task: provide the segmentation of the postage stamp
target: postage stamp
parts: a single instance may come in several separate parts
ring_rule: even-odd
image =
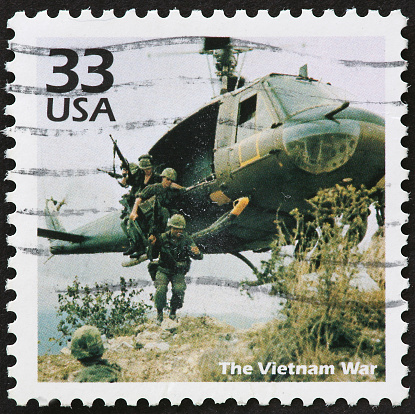
[[[17,206],[10,219],[17,232],[8,239],[18,252],[8,263],[18,274],[7,286],[18,294],[9,307],[18,317],[9,327],[18,340],[7,349],[18,361],[8,372],[18,383],[8,394],[20,404],[36,398],[42,406],[57,397],[65,406],[78,397],[87,406],[99,397],[111,406],[119,397],[133,405],[143,397],[152,405],[167,397],[174,405],[189,397],[197,405],[210,397],[220,404],[231,397],[242,404],[255,397],[262,405],[277,397],[284,405],[299,397],[306,406],[321,397],[328,405],[343,397],[351,405],[363,397],[376,406],[383,397],[398,405],[409,393],[401,382],[407,371],[401,360],[408,350],[400,338],[407,328],[400,315],[407,307],[400,294],[408,285],[400,273],[407,263],[400,250],[407,240],[400,230],[407,218],[400,208],[407,195],[400,186],[408,173],[400,166],[407,153],[399,142],[406,132],[400,120],[407,110],[400,97],[407,89],[400,77],[406,66],[401,54],[407,43],[400,33],[407,21],[398,10],[383,18],[375,11],[362,18],[350,10],[342,18],[327,10],[320,18],[305,10],[297,19],[287,11],[274,18],[265,11],[250,19],[243,11],[228,19],[220,10],[207,19],[198,11],[185,18],[173,10],[166,19],[153,12],[140,19],[132,10],[119,19],[107,11],[99,18],[84,10],[77,19],[62,11],[53,19],[43,12],[32,18],[18,12],[8,23],[15,34],[9,45],[16,58],[6,66],[16,79],[6,87],[16,100],[6,111],[17,120],[6,132],[17,142],[7,155],[17,163],[9,175],[17,187],[7,198]]]

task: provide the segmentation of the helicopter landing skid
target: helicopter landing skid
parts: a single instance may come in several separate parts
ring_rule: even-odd
[[[247,258],[240,253],[238,252],[230,252],[230,254],[236,257],[241,260],[246,264],[252,269],[254,273],[258,273],[258,268]]]
[[[122,262],[122,266],[125,267],[130,267],[135,266],[147,260],[147,256],[148,255],[144,254],[139,257],[140,258],[134,259],[133,259],[129,261]]]

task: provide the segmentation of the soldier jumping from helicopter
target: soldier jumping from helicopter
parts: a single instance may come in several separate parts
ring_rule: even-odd
[[[186,287],[185,274],[190,270],[190,258],[201,260],[204,256],[191,237],[185,232],[186,222],[184,217],[179,214],[175,214],[166,222],[169,230],[157,237],[151,233],[149,240],[152,246],[156,247],[159,252],[159,258],[155,282],[156,291],[155,298],[155,303],[157,311],[157,321],[160,325],[163,320],[163,310],[166,305],[166,299],[168,284],[172,283],[172,296],[170,304],[170,312],[169,316],[172,320],[176,319],[176,311],[183,306],[185,291]]]
[[[129,163],[129,170],[123,167],[122,174],[123,178],[120,183],[123,187],[131,186],[130,191],[122,196],[120,202],[124,207],[120,217],[121,219],[121,227],[127,237],[129,242],[129,246],[123,254],[126,255],[131,255],[136,251],[136,247],[134,245],[134,239],[131,231],[129,228],[129,219],[137,194],[149,185],[157,183],[161,181],[161,177],[154,172],[152,161],[152,156],[148,154],[144,154],[138,158],[138,166],[133,163]]]
[[[163,182],[147,186],[143,191],[138,193],[130,216],[128,229],[131,237],[133,238],[136,251],[129,256],[132,258],[138,258],[146,252],[147,234],[160,234],[165,231],[168,219],[174,211],[175,202],[185,188],[175,183],[177,178],[177,174],[175,170],[171,168],[165,168],[161,175]],[[143,204],[148,200],[147,205]]]

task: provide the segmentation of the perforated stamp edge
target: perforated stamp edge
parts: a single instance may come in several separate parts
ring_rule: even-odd
[[[9,370],[9,375],[17,379],[17,386],[10,391],[10,398],[14,398],[19,404],[25,404],[29,398],[36,398],[43,405],[53,398],[58,398],[63,405],[69,405],[74,398],[80,398],[87,405],[97,398],[102,398],[109,406],[119,398],[123,398],[132,405],[140,398],[146,398],[152,405],[167,397],[173,404],[178,404],[184,398],[191,398],[195,404],[199,404],[206,398],[212,398],[219,403],[233,397],[239,403],[246,403],[249,398],[256,398],[262,404],[267,404],[271,398],[278,397],[283,404],[288,404],[295,398],[301,398],[305,405],[311,404],[315,398],[323,398],[327,404],[343,397],[352,405],[360,398],[367,398],[371,404],[377,404],[381,398],[388,398],[396,405],[407,396],[407,391],[401,384],[401,380],[406,374],[406,367],[400,362],[408,347],[399,340],[407,328],[398,313],[387,315],[386,337],[387,371],[385,383],[345,383],[341,384],[327,383],[275,383],[227,383],[223,384],[205,383],[167,383],[113,384],[41,384],[37,382],[36,311],[36,278],[21,275],[34,275],[35,265],[18,251],[8,264],[17,270],[17,278],[8,282],[8,287],[17,293],[16,301],[11,302],[8,309],[17,314],[17,319],[9,328],[17,337],[17,343],[8,347],[8,353],[17,357],[17,364]],[[265,12],[261,12],[254,18],[249,18],[242,12],[229,19],[217,11],[209,20],[194,12],[191,17],[184,19],[176,12],[172,11],[167,19],[162,19],[155,13],[150,13],[142,20],[129,11],[122,19],[115,18],[112,12],[106,12],[98,20],[85,10],[79,18],[73,20],[65,11],[53,20],[43,13],[30,20],[20,13],[10,20],[9,25],[16,33],[15,41],[22,44],[29,36],[48,35],[73,36],[73,23],[77,24],[77,36],[88,35],[80,23],[87,22],[92,26],[96,20],[106,21],[106,34],[115,33],[121,22],[126,37],[137,35],[137,31],[154,37],[201,35],[224,36],[231,31],[233,36],[243,36],[255,29],[256,35],[277,36],[290,28],[298,34],[307,32],[307,28],[311,26],[323,36],[343,32],[349,34],[352,27],[355,35],[385,34],[387,61],[401,61],[400,51],[406,47],[406,41],[400,36],[400,29],[406,25],[405,18],[397,11],[386,17],[382,17],[376,12],[371,12],[365,17],[360,17],[352,10],[340,18],[326,11],[323,17],[317,18],[307,11],[295,19],[287,12],[283,12],[276,18],[272,18]],[[401,182],[407,178],[407,172],[400,167],[401,160],[406,157],[406,151],[398,142],[405,134],[405,129],[399,120],[405,112],[405,107],[397,106],[389,110],[386,137],[400,137],[386,140],[386,217],[397,224],[388,228],[386,238],[386,262],[397,264],[387,278],[387,296],[400,299],[400,292],[408,286],[399,273],[405,265],[405,260],[400,251],[406,240],[400,229],[407,219],[400,207],[408,196],[401,188]],[[29,239],[36,245],[34,228],[21,230],[26,224],[16,214],[11,216],[9,222],[17,227],[16,235],[9,237],[9,244],[17,246],[27,244]],[[386,96],[388,101],[399,101],[406,88],[405,82],[386,74]],[[24,178],[13,178],[18,188],[7,199],[18,207],[23,199]],[[22,149],[17,142],[15,148],[8,151],[8,157],[17,161],[31,152],[26,148]],[[20,63],[17,58],[6,67],[9,71],[18,73]],[[19,120],[19,115],[11,106],[6,112]],[[13,127],[7,131],[13,137]],[[28,348],[27,343],[35,344]]]

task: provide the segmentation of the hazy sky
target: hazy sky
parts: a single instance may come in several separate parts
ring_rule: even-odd
[[[37,140],[37,156],[26,164],[26,168],[36,167],[58,172],[59,176],[52,174],[30,178],[37,181],[38,208],[43,210],[45,198],[66,199],[67,208],[78,210],[96,209],[96,212],[82,212],[63,217],[62,222],[68,231],[102,216],[108,209],[121,207],[118,202],[124,191],[113,178],[95,172],[97,167],[112,168],[112,145],[108,135],[112,134],[129,161],[134,163],[138,156],[145,152],[172,126],[175,119],[189,115],[213,97],[212,85],[218,93],[220,85],[216,79],[211,80],[207,57],[198,53],[202,47],[200,43],[169,45],[114,52],[114,62],[110,70],[114,76],[114,87],[100,96],[89,96],[84,106],[91,114],[100,97],[108,98],[116,120],[112,123],[105,114],[98,115],[96,122],[73,122],[71,117],[63,122],[52,122],[46,118],[47,97],[44,93],[20,96],[17,110],[30,110],[37,115],[28,118],[27,125],[16,125],[16,139],[22,133],[27,134],[27,127],[42,128],[43,132],[35,131],[33,138]],[[349,93],[350,99],[358,102],[358,106],[383,115],[388,106],[384,104],[384,81],[385,69],[369,64],[351,64],[356,61],[384,62],[384,43],[381,37],[331,38],[310,37],[310,38],[281,37],[275,38],[246,39],[254,42],[280,47],[281,51],[255,49],[247,54],[241,74],[250,81],[271,73],[298,74],[299,68],[307,62],[309,76],[331,84]],[[39,295],[41,306],[47,306],[46,295],[66,285],[77,274],[83,282],[119,280],[119,276],[148,278],[144,265],[127,269],[121,267],[122,255],[118,254],[83,255],[54,257],[45,264],[46,256],[39,257]],[[249,268],[233,257],[213,256],[193,266],[192,275],[208,275],[239,280],[251,276]],[[51,57],[27,55],[27,64],[36,68],[35,74],[26,86],[45,88],[46,83],[58,85],[66,78],[52,72],[52,66],[64,64],[65,59],[56,57],[52,64]],[[99,64],[100,58],[79,58],[77,69],[80,79],[92,84],[100,81],[99,76],[86,73],[87,65]],[[84,47],[100,47],[137,41],[143,39],[119,38],[106,39],[85,39]],[[38,40],[38,46],[71,48],[77,45],[77,39],[51,39]],[[55,117],[62,111],[63,98],[54,98]],[[250,253],[257,265],[265,256]],[[48,248],[47,239],[40,239],[38,245]],[[44,218],[39,216],[39,227],[45,227]],[[47,297],[55,304],[56,295]],[[227,269],[226,273],[218,274],[218,269]],[[210,57],[210,67],[213,72],[213,63]]]
[[[114,75],[114,84],[118,86],[99,96],[88,96],[88,102],[83,105],[91,113],[101,96],[107,97],[116,118],[116,122],[110,122],[106,114],[98,115],[96,122],[74,122],[70,119],[58,123],[49,121],[46,116],[47,96],[36,96],[37,116],[36,124],[38,128],[47,128],[51,136],[38,138],[38,161],[41,168],[57,170],[87,169],[93,172],[96,167],[110,167],[112,163],[112,147],[108,134],[112,132],[128,160],[135,161],[139,155],[146,151],[169,129],[176,118],[185,117],[210,100],[213,94],[207,57],[198,53],[203,44],[178,44],[118,52],[114,52],[114,62],[111,69]],[[331,84],[348,92],[352,100],[361,102],[360,106],[380,114],[384,112],[385,107],[377,102],[384,102],[384,69],[367,66],[348,66],[341,61],[356,61],[379,62],[384,60],[384,46],[382,38],[321,38],[293,38],[265,39],[249,39],[259,43],[282,47],[283,51],[279,52],[255,49],[247,54],[241,73],[250,81],[272,72],[292,74],[297,74],[300,66],[307,63],[310,76]],[[43,178],[39,180],[38,195],[39,204],[48,196],[66,199],[70,208],[81,209],[95,208],[99,210],[118,206],[118,200],[123,191],[112,179],[103,175],[91,175],[80,178]],[[60,84],[62,75],[52,74],[51,57],[38,57],[38,86],[42,87],[47,83]],[[89,41],[91,47],[127,43],[134,39],[120,39]],[[78,227],[83,218],[79,217],[67,218],[67,228]],[[94,83],[93,78],[85,78],[84,59],[80,59],[79,77]],[[62,110],[63,98],[53,100],[56,116]],[[49,38],[46,43],[48,47],[63,46],[58,42],[52,43]],[[213,82],[215,90],[220,90],[216,77]],[[69,130],[77,135],[69,136],[64,130]],[[55,62],[65,62],[64,58],[57,57]],[[71,40],[65,40],[65,47],[71,44]],[[56,129],[63,130],[55,137]]]

